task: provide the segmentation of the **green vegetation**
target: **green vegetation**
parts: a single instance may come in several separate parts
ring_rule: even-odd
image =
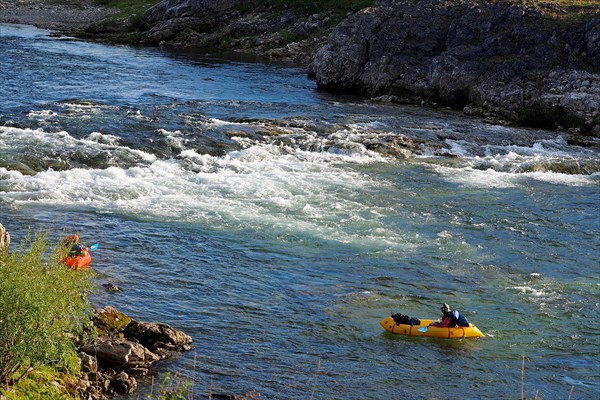
[[[58,371],[54,367],[38,366],[17,382],[11,385],[0,388],[0,392],[8,400],[26,400],[33,399],[56,400],[66,400],[83,398],[78,387],[78,377],[72,374]]]
[[[50,250],[46,232],[34,236],[30,234],[22,241],[18,249],[7,254],[0,254],[0,392],[9,398],[35,398],[31,397],[19,397],[18,393],[38,393],[40,398],[65,398],[63,391],[72,385],[73,379],[67,378],[78,375],[79,365],[74,338],[82,339],[92,334],[90,317],[92,310],[87,295],[94,287],[90,271],[72,271],[60,263],[66,252],[61,244]],[[45,385],[55,380],[59,385]],[[61,381],[67,387],[59,386]]]
[[[534,105],[521,107],[517,112],[516,123],[521,126],[525,126],[537,128],[549,129],[553,129],[559,126],[564,128],[579,127],[583,127],[583,122],[559,106],[549,108],[545,108],[536,103]]]
[[[556,4],[567,11],[576,12],[582,12],[594,10],[598,11],[600,9],[600,5],[597,0],[553,0]]]
[[[161,379],[156,393],[154,393],[154,387],[151,393],[146,396],[146,400],[183,400],[194,399],[193,388],[190,380],[182,378],[177,372],[172,376],[171,372],[166,372]]]
[[[131,16],[141,16],[151,7],[160,2],[160,0],[95,0],[96,3],[102,6],[115,8],[120,10],[120,13],[116,14],[113,18],[119,19],[124,18]]]
[[[269,6],[278,11],[289,10],[304,14],[323,13],[321,12],[331,11],[335,14],[346,14],[350,12],[354,12],[363,8],[370,7],[375,5],[375,0],[346,0],[344,1],[334,0],[259,0],[258,3],[264,6]]]

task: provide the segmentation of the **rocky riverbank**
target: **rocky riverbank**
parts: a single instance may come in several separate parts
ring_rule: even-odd
[[[0,23],[9,23],[31,25],[41,28],[75,33],[83,30],[94,24],[98,23],[107,17],[116,13],[117,10],[97,5],[94,0],[76,0],[69,2],[57,0],[0,0]]]
[[[228,48],[258,54],[273,59],[285,59],[309,64],[308,71],[321,88],[362,94],[382,101],[450,106],[473,116],[482,116],[506,123],[552,129],[559,128],[571,129],[572,140],[581,144],[592,144],[585,136],[600,137],[600,4],[574,10],[561,8],[558,2],[500,0],[492,2],[485,0],[377,0],[374,7],[368,7],[348,16],[331,31],[334,18],[327,12],[305,16],[291,11],[260,7],[261,2],[252,2],[257,7],[241,7],[245,3],[238,0],[163,0],[146,12],[144,17],[145,31],[139,35],[145,44]]]
[[[315,79],[320,87],[328,90],[359,93],[378,101],[449,106],[463,111],[466,115],[487,117],[500,122],[551,129],[560,128],[570,129],[570,141],[585,145],[598,145],[591,137],[600,138],[600,6],[590,2],[587,7],[576,11],[561,8],[558,2],[500,0],[492,2],[485,0],[376,0],[374,6],[343,16],[330,10],[308,14],[289,8],[276,8],[258,0],[162,0],[142,14],[123,19],[105,18],[115,10],[98,7],[93,0],[80,0],[68,7],[58,1],[24,0],[13,2],[0,0],[0,22],[17,22],[70,32],[89,39],[160,46],[209,48],[249,53],[269,59],[291,61],[307,65],[309,75]]]
[[[165,324],[142,322],[138,321],[109,306],[95,310],[93,319],[95,327],[99,334],[98,338],[92,343],[83,343],[79,345],[82,375],[80,382],[80,387],[88,399],[103,399],[116,394],[128,394],[134,392],[138,386],[138,380],[148,374],[150,365],[169,356],[174,352],[187,351],[191,349],[192,337]]]
[[[473,0],[468,1],[424,0],[418,2],[405,0],[379,0],[376,7],[365,9],[351,16],[336,27],[325,45],[315,55],[309,68],[320,87],[362,93],[399,102],[423,102],[445,105],[461,109],[467,114],[493,116],[520,124],[546,128],[571,127],[598,136],[600,132],[600,16],[599,12],[569,17],[556,4],[546,3],[546,7],[539,7],[532,1],[519,2],[505,1],[492,2]]]

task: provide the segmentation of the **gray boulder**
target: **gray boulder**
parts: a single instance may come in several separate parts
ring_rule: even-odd
[[[160,360],[160,357],[150,351],[139,343],[134,342],[116,337],[100,337],[94,342],[82,347],[81,350],[90,355],[95,356],[99,364],[105,366],[117,366],[123,368],[146,366]]]
[[[192,338],[188,335],[167,325],[159,323],[149,323],[136,321],[134,320],[125,328],[124,333],[127,337],[138,341],[152,351],[157,351],[161,349],[172,351],[187,351],[191,349]]]

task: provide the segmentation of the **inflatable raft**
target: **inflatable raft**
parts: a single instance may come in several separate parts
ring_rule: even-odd
[[[415,325],[397,324],[392,317],[388,317],[380,321],[381,326],[386,330],[392,333],[397,334],[411,336],[421,336],[452,339],[469,338],[481,337],[483,334],[476,326],[470,323],[468,327],[462,327],[458,326],[449,328],[447,327],[441,327],[427,326],[435,320],[425,319],[420,319],[420,325]],[[424,327],[428,327],[426,332],[419,331],[419,329]]]
[[[72,257],[66,257],[62,260],[65,265],[72,269],[77,270],[85,269],[89,268],[92,261],[92,258],[90,252],[86,247],[82,247],[83,254],[78,256]]]

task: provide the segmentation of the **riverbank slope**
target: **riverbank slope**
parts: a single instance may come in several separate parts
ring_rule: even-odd
[[[41,28],[61,31],[66,33],[70,32],[74,33],[79,32],[87,28],[91,25],[99,23],[108,17],[117,13],[117,9],[112,8],[100,5],[94,0],[75,0],[67,2],[60,0],[0,0],[0,23],[7,23],[31,25]]]

